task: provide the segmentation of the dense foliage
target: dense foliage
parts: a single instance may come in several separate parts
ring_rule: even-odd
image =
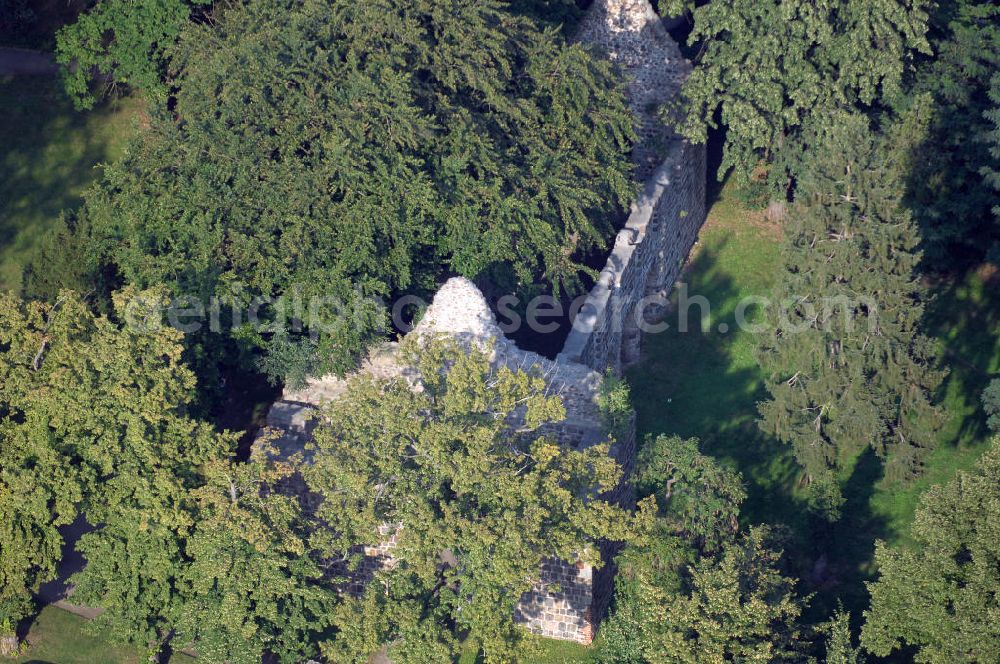
[[[274,489],[290,479],[293,469],[288,464],[269,462],[260,454],[247,463],[215,462],[205,468],[205,483],[192,492],[194,525],[184,546],[188,561],[178,576],[184,600],[173,624],[175,645],[187,645],[197,650],[199,659],[226,664],[258,664],[266,652],[277,656],[282,662],[300,662],[316,653],[315,643],[330,629],[340,599],[325,579],[320,555],[309,546],[309,538],[317,523],[302,510],[297,497]]]
[[[404,293],[428,294],[449,273],[516,290],[579,291],[588,260],[613,237],[616,212],[635,195],[627,154],[634,136],[621,76],[596,54],[567,40],[581,12],[576,0],[97,0],[56,38],[67,90],[81,108],[120,84],[145,97],[149,115],[122,161],[109,165],[80,210],[68,211],[25,273],[25,298],[0,292],[0,653],[17,644],[14,626],[34,611],[33,593],[55,573],[71,522],[87,530],[76,545],[88,564],[72,578],[76,601],[104,609],[88,628],[161,656],[167,648],[192,647],[209,663],[367,662],[380,650],[397,663],[451,662],[472,643],[487,662],[533,661],[532,641],[514,622],[515,606],[548,558],[599,563],[598,542],[621,541],[614,601],[592,656],[606,663],[864,661],[864,653],[930,662],[992,661],[1000,650],[1000,440],[968,471],[924,493],[908,542],[871,544],[886,509],[863,493],[870,451],[882,459],[882,496],[917,474],[942,431],[935,399],[964,389],[959,379],[946,384],[923,318],[930,283],[1000,258],[1000,5],[990,0],[660,0],[662,12],[689,14],[694,70],[663,117],[696,142],[725,130],[720,176],[732,172],[741,192],[782,202],[782,264],[756,357],[767,374],[760,428],[792,447],[802,473],[775,454],[760,465],[831,522],[848,499],[864,506],[836,526],[802,518],[831,536],[807,545],[785,536],[777,515],[744,512],[744,478],[691,439],[660,435],[642,442],[633,479],[640,508],[633,514],[607,500],[624,479],[606,444],[571,450],[550,436],[566,411],[542,375],[495,366],[485,351],[438,339],[403,343],[407,368],[392,376],[357,376],[317,415],[314,440],[292,455],[259,438],[249,458],[235,458],[236,438],[199,419],[222,364],[250,360],[274,381],[295,384],[314,374],[349,371],[388,327],[384,301]],[[858,608],[844,564],[862,568],[873,547],[878,570],[859,643],[846,610],[809,606],[781,552],[793,542],[803,581]],[[168,296],[196,309],[220,303],[223,334],[182,333],[156,324]],[[625,382],[608,375],[599,399],[610,439],[631,435],[635,422]],[[977,362],[976,394],[991,430],[1000,430],[1000,378]],[[17,0],[0,8],[0,32],[35,22],[30,3]],[[865,551],[808,557],[860,523],[866,534],[842,545]],[[368,551],[392,539],[392,562],[371,570]]]
[[[850,615],[839,609],[834,615],[827,627],[828,631],[828,636],[826,644],[824,663],[829,664],[864,664],[866,660],[861,647],[854,645],[851,634]]]
[[[745,494],[738,476],[697,451],[697,440],[662,437],[646,441],[638,470],[640,492],[653,495],[659,508],[655,534],[641,545],[631,546],[620,556],[613,614],[603,626],[599,660],[610,663],[656,664],[669,662],[778,661],[800,657],[804,651],[797,621],[804,604],[794,593],[794,581],[781,573],[775,535],[763,526],[740,533],[735,519]]]
[[[594,544],[600,537],[623,541],[639,531],[647,509],[634,516],[600,498],[620,481],[621,471],[604,445],[572,450],[545,435],[544,425],[561,420],[566,415],[559,396],[548,396],[543,376],[492,366],[483,351],[464,352],[452,342],[434,341],[421,348],[412,347],[414,375],[385,380],[365,376],[352,381],[349,394],[333,403],[316,430],[310,464],[302,470],[308,488],[322,499],[316,515],[328,527],[315,536],[327,559],[350,561],[354,545],[395,533],[394,562],[381,570],[342,628],[340,637],[323,648],[330,661],[345,661],[389,643],[389,657],[396,662],[450,662],[458,653],[461,634],[480,644],[488,662],[508,661],[520,655],[524,632],[513,624],[514,609],[522,594],[530,589],[544,559],[601,561]]]
[[[739,508],[746,496],[740,476],[719,465],[715,460],[699,451],[697,439],[659,436],[645,442],[637,460],[636,488],[640,496],[655,495],[660,506],[661,524],[682,537],[703,552],[716,552],[738,532]]]
[[[864,117],[839,113],[830,117],[827,127],[811,134],[806,142],[810,160],[800,173],[797,195],[784,233],[782,278],[760,343],[759,358],[771,377],[767,385],[771,398],[760,405],[762,429],[794,447],[796,457],[808,475],[814,507],[834,519],[842,501],[837,476],[868,446],[887,462],[887,476],[907,479],[920,471],[923,456],[934,446],[937,414],[929,399],[940,380],[931,342],[919,330],[926,294],[916,275],[918,235],[910,214],[900,205],[900,188],[891,175],[891,167]]]
[[[933,487],[923,497],[910,533],[919,548],[890,548],[880,541],[875,551],[880,574],[879,579],[868,586],[873,599],[871,609],[866,611],[862,639],[864,646],[876,655],[885,656],[905,645],[918,648],[916,662],[993,661],[1000,650],[1000,627],[996,619],[1000,606],[997,590],[1000,585],[1000,443],[995,441],[973,472],[960,472],[947,484]]]
[[[67,90],[79,108],[90,108],[95,102],[94,75],[107,80],[107,85],[125,85],[141,89],[153,98],[163,101],[168,91],[165,79],[167,72],[168,52],[196,9],[210,4],[211,0],[99,0],[95,5],[79,16],[75,22],[64,27],[57,36],[57,59],[61,66]]]
[[[987,425],[991,431],[1000,433],[1000,378],[993,380],[989,383],[982,396],[982,401],[984,410],[987,416]]]
[[[87,247],[78,253],[92,262],[97,255],[129,284],[166,284],[172,292],[247,308],[257,298],[288,298],[286,308],[269,303],[259,310],[264,323],[277,321],[278,329],[236,325],[235,335],[248,347],[265,347],[272,356],[261,365],[277,378],[352,368],[366,342],[385,333],[385,314],[374,299],[430,289],[447,270],[512,283],[548,282],[558,288],[576,288],[587,251],[605,247],[613,211],[631,197],[629,150],[633,120],[607,64],[491,0],[332,2],[257,0],[228,10],[212,24],[188,26],[175,50],[177,96],[170,112],[158,112],[124,160],[113,166],[64,233]],[[59,274],[105,274],[95,266],[83,270],[55,269]],[[40,264],[62,262],[48,255]]]
[[[905,202],[922,230],[927,265],[938,271],[958,270],[983,258],[1000,240],[1000,224],[990,209],[997,204],[997,192],[981,182],[1000,167],[1000,154],[991,154],[987,133],[990,128],[989,109],[998,102],[989,100],[990,80],[1000,68],[1000,5],[988,0],[963,0],[939,3],[932,14],[929,36],[935,56],[922,58],[904,94],[897,95],[892,104],[895,127],[890,133],[900,155],[900,170],[906,186]]]
[[[996,72],[992,77],[988,95],[991,101],[991,107],[983,113],[990,124],[985,139],[993,159],[992,163],[981,166],[980,170],[988,185],[1000,193],[1000,72]],[[1000,202],[995,201],[992,210],[995,217],[1000,221]]]
[[[789,185],[784,167],[770,168],[773,163],[815,117],[816,112],[848,105],[867,109],[898,93],[913,51],[926,52],[930,49],[925,37],[930,3],[926,0],[841,0],[819,3],[797,0],[737,0],[696,3],[692,0],[660,0],[664,14],[675,15],[687,10],[693,13],[693,29],[688,40],[697,46],[696,67],[682,88],[681,132],[695,141],[705,142],[708,130],[721,124],[726,128],[725,152],[719,171],[720,180],[733,167],[735,176],[743,183],[771,178],[770,189],[784,190]]]
[[[83,515],[92,524],[105,526],[89,538],[102,539],[119,524],[155,537],[157,520],[147,517],[159,510],[171,515],[184,486],[197,476],[200,463],[224,453],[227,442],[210,427],[187,417],[184,412],[193,395],[195,378],[180,362],[180,333],[172,329],[146,330],[93,315],[81,297],[64,291],[53,304],[25,302],[10,294],[0,294],[0,529],[0,621],[10,626],[29,612],[37,585],[53,576],[63,541],[57,529]],[[143,308],[158,295],[121,293],[116,299],[117,318],[142,320]],[[116,558],[108,556],[92,567],[116,566]]]
[[[82,514],[93,527],[77,544],[88,564],[72,578],[75,601],[105,609],[90,625],[114,642],[131,642],[157,652],[169,639],[173,646],[194,646],[206,662],[254,663],[268,652],[287,663],[325,654],[335,661],[364,661],[386,643],[395,662],[452,661],[467,634],[483,645],[488,661],[506,661],[527,644],[513,622],[514,606],[539,573],[544,558],[599,562],[598,539],[630,539],[648,530],[649,509],[632,516],[602,498],[622,477],[605,444],[574,451],[544,436],[544,425],[563,418],[561,398],[547,394],[542,376],[492,366],[486,355],[440,340],[407,349],[414,366],[407,379],[358,378],[323,412],[312,450],[284,461],[274,461],[265,439],[246,463],[227,459],[235,440],[181,414],[193,387],[193,376],[181,365],[178,332],[142,328],[155,295],[120,296],[118,313],[130,323],[122,327],[88,313],[80,299],[67,293],[58,307],[26,303],[4,295],[0,341],[5,345],[2,445],[0,571],[4,580],[0,619],[8,629],[31,609],[31,591],[53,574],[63,541],[57,529]],[[349,575],[356,577],[359,552],[395,533],[394,563],[375,573],[360,596],[343,592]]]

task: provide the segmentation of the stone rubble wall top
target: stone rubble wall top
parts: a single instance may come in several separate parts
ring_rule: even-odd
[[[474,346],[491,352],[492,365],[537,373],[544,377],[548,391],[561,397],[566,411],[566,420],[547,426],[540,432],[575,446],[588,446],[607,439],[598,402],[603,377],[580,363],[557,362],[532,352],[521,350],[503,334],[479,289],[470,280],[454,276],[443,285],[410,335],[448,335],[466,347]],[[326,376],[308,379],[303,388],[287,389],[268,414],[268,426],[285,433],[274,444],[279,451],[293,451],[304,443],[311,429],[310,418],[316,407],[337,399],[345,393],[350,377]],[[399,344],[390,342],[376,347],[353,375],[366,374],[378,379],[389,379],[404,376],[408,369],[399,359]]]
[[[627,78],[627,95],[630,107],[637,118],[638,141],[633,150],[637,181],[645,181],[661,163],[671,144],[680,139],[664,124],[659,115],[661,107],[679,96],[681,85],[691,71],[691,64],[684,59],[676,43],[669,34],[648,0],[596,0],[581,22],[575,39],[603,51]]]

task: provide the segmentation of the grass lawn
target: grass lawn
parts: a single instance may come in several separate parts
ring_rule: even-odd
[[[64,93],[57,77],[36,76],[0,77],[0,144],[5,148],[0,157],[0,288],[18,290],[21,286],[21,271],[43,234],[55,224],[61,211],[78,206],[85,188],[99,175],[99,164],[113,159],[121,152],[134,124],[139,102],[132,99],[107,102],[88,112],[76,111]]]
[[[27,646],[21,656],[10,661],[20,664],[138,664],[145,661],[144,654],[135,648],[110,646],[103,641],[86,633],[84,629],[86,619],[49,605],[42,611],[32,626],[27,637]],[[194,664],[197,660],[182,654],[174,654],[170,660],[171,664]]]
[[[942,431],[939,447],[932,452],[924,476],[908,486],[897,487],[895,491],[876,493],[872,502],[874,509],[884,516],[891,532],[897,535],[900,542],[907,543],[906,531],[913,517],[919,495],[931,485],[946,482],[959,470],[970,470],[987,446],[990,439],[979,397],[991,379],[1000,377],[1000,273],[992,266],[985,266],[961,279],[934,285],[935,300],[929,308],[927,318],[929,330],[939,340],[941,353],[951,368],[939,394],[947,419]]]
[[[939,395],[948,419],[938,448],[930,455],[924,476],[910,484],[884,482],[880,465],[872,453],[863,454],[842,478],[847,501],[842,519],[832,526],[810,518],[805,512],[798,487],[800,474],[789,447],[761,434],[756,426],[756,403],[765,397],[761,371],[753,358],[754,334],[733,324],[736,306],[745,295],[767,295],[776,278],[779,232],[756,214],[748,212],[724,190],[713,206],[685,276],[688,299],[703,295],[711,305],[711,323],[702,331],[695,321],[690,332],[679,332],[677,308],[668,315],[669,331],[644,338],[643,360],[628,373],[640,438],[661,433],[700,438],[703,450],[743,473],[749,495],[742,514],[745,523],[785,524],[791,533],[786,551],[802,591],[816,593],[810,618],[824,618],[841,600],[847,608],[858,612],[868,604],[863,582],[873,576],[872,555],[876,537],[904,546],[920,493],[932,484],[949,480],[958,468],[971,468],[986,446],[987,436],[977,400],[990,375],[1000,372],[1000,288],[984,270],[957,282],[934,285],[936,300],[928,314],[929,329],[937,337],[952,370]],[[690,306],[690,320],[697,321],[700,309]]]

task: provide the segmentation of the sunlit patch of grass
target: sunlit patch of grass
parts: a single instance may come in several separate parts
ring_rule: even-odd
[[[642,361],[629,371],[640,442],[646,435],[669,434],[700,438],[703,450],[743,473],[749,495],[741,515],[745,523],[784,524],[792,533],[786,550],[795,572],[804,579],[803,590],[815,590],[816,617],[821,617],[841,599],[849,609],[862,609],[868,600],[863,581],[872,578],[874,541],[879,538],[901,545],[907,542],[908,530],[921,494],[931,485],[949,480],[957,470],[971,468],[988,444],[979,399],[989,378],[1000,374],[1000,286],[994,270],[983,268],[955,281],[933,284],[935,299],[927,314],[926,330],[939,340],[942,357],[952,369],[937,397],[946,418],[938,446],[927,458],[923,476],[910,483],[884,481],[878,460],[868,452],[842,474],[847,501],[840,521],[831,527],[806,515],[798,486],[801,473],[788,446],[762,435],[756,425],[758,401],[767,398],[762,371],[754,359],[755,335],[734,325],[733,315],[740,300],[749,295],[769,296],[780,264],[780,229],[766,223],[759,213],[748,211],[726,189],[712,207],[698,246],[684,275],[688,300],[703,295],[711,305],[711,324],[702,329],[696,323],[687,333],[677,330],[680,318],[677,307],[666,318],[672,329],[644,338]],[[808,578],[820,562],[829,570],[823,582],[811,587]],[[696,321],[701,313],[692,305],[689,320]],[[684,306],[675,292],[675,307]]]
[[[21,664],[41,663],[64,664],[138,664],[145,661],[145,655],[138,648],[108,645],[105,641],[86,632],[86,619],[50,605],[43,609],[32,625],[20,655],[10,661]],[[196,660],[184,654],[176,653],[170,659],[170,664],[194,664]]]

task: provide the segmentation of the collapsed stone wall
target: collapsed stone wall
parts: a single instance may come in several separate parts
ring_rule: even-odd
[[[544,377],[548,393],[561,397],[566,413],[565,420],[538,428],[538,433],[569,447],[581,449],[609,440],[599,405],[602,375],[579,363],[559,362],[522,350],[504,336],[480,291],[466,278],[452,278],[436,293],[433,302],[411,334],[420,337],[446,334],[462,344],[490,351],[491,365],[530,372]],[[607,564],[596,570],[582,562],[551,559],[545,562],[533,587],[521,597],[514,617],[534,632],[549,637],[589,643],[610,597],[612,566]],[[340,397],[347,388],[347,379],[329,376],[308,380],[303,388],[286,390],[281,399],[272,406],[267,418],[268,427],[281,435],[269,443],[278,456],[287,457],[302,450],[311,434],[317,407]],[[393,564],[392,552],[398,538],[405,535],[405,523],[372,533],[373,545],[358,548],[365,557],[344,591],[358,595],[378,570]],[[406,376],[407,368],[398,356],[399,343],[387,343],[374,350],[358,371],[382,379]],[[631,427],[611,448],[611,453],[624,468],[623,481],[606,498],[630,508],[633,504],[630,481],[635,442]],[[610,564],[613,550],[608,544],[595,543]]]

